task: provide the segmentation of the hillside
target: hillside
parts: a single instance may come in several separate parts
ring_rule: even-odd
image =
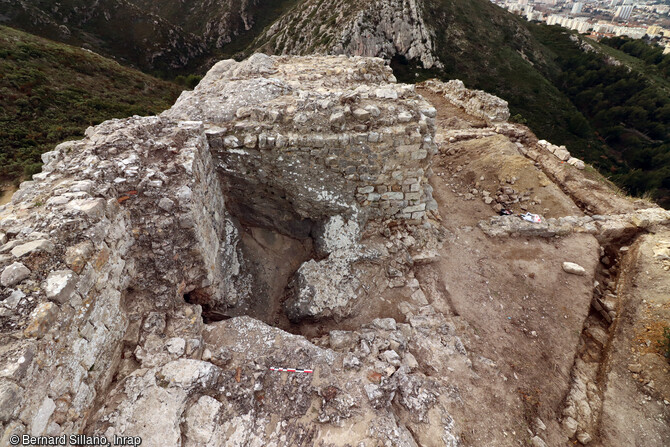
[[[463,80],[468,87],[486,90],[508,101],[514,120],[529,125],[539,137],[568,146],[572,152],[592,164],[632,194],[653,197],[665,206],[670,206],[670,169],[667,140],[667,82],[655,67],[640,61],[632,66],[632,71],[614,65],[611,59],[637,59],[612,48],[599,52],[582,45],[573,34],[563,29],[528,23],[487,1],[435,0],[416,1],[382,0],[352,2],[341,0],[305,1],[286,13],[248,48],[247,54],[257,50],[278,54],[308,54],[313,52],[378,56],[389,59],[398,79],[404,82],[415,82],[431,77]],[[592,80],[602,80],[603,84],[579,83],[584,71],[590,71]],[[655,61],[659,56],[653,52],[647,59]],[[581,90],[590,91],[589,100]],[[602,109],[612,109],[617,113],[612,114]]]
[[[634,151],[623,150],[631,138],[616,142],[608,137],[606,126],[566,87],[563,75],[572,69],[566,62],[570,58],[583,59],[582,51],[566,31],[528,23],[486,0],[311,0],[299,2],[294,0],[270,1],[265,0],[225,1],[199,0],[191,2],[172,0],[100,0],[92,7],[81,0],[68,0],[58,9],[41,0],[4,2],[5,17],[12,23],[53,38],[84,45],[150,72],[171,78],[189,73],[202,73],[218,59],[233,57],[238,60],[257,52],[298,55],[314,53],[377,56],[389,60],[399,81],[412,83],[434,77],[441,79],[462,79],[468,87],[488,91],[508,101],[513,120],[527,124],[541,138],[562,144],[636,195],[651,195],[670,207],[669,179],[664,181],[665,171],[653,173],[653,182],[645,177],[650,168],[638,159],[641,153],[649,159],[660,157],[664,167],[667,149],[653,147],[651,156],[644,150],[649,144],[633,141]],[[588,56],[590,62],[607,71],[607,57],[627,61],[635,68],[635,76],[663,90],[668,84],[659,77],[660,70],[614,48],[606,47],[602,57]],[[628,126],[627,136],[646,135],[646,130]],[[664,126],[663,113],[652,116],[653,123]],[[614,77],[627,83],[628,74],[620,70]],[[665,141],[653,136],[652,141]]]
[[[432,77],[443,79],[461,78],[468,87],[488,91],[507,100],[516,119],[529,125],[540,137],[568,146],[576,153],[599,166],[608,153],[585,118],[566,96],[552,82],[548,74],[560,71],[553,52],[529,30],[529,24],[486,0],[427,0],[423,1],[373,0],[354,2],[343,0],[305,1],[288,11],[273,25],[257,38],[247,50],[247,55],[259,50],[275,54],[308,54],[313,52],[378,56],[390,59],[398,80],[405,82],[416,82]]]
[[[83,46],[101,54],[112,57],[127,65],[135,66],[147,71],[157,71],[174,70],[184,67],[188,62],[204,53],[205,49],[203,38],[191,34],[148,10],[139,7],[130,1],[118,0],[100,0],[93,3],[80,0],[65,0],[55,5],[51,2],[40,0],[1,0],[2,11],[6,24],[40,36],[78,46]]]
[[[0,27],[0,180],[15,180],[39,172],[41,166],[40,155],[64,140],[82,136],[85,128],[111,118],[155,114],[169,107],[182,90],[179,86],[122,66],[115,62],[88,51],[43,39],[8,27]]]
[[[596,154],[589,152],[579,154],[609,174],[611,179],[631,194],[650,196],[666,208],[670,207],[670,98],[667,77],[654,66],[649,66],[639,59],[611,47],[574,34],[558,27],[532,26],[533,33],[551,50],[560,69],[546,75],[589,121],[601,140],[607,144],[608,151],[600,160],[594,159]],[[670,56],[660,56],[658,62],[670,61]],[[640,40],[635,45],[641,45],[654,51]]]
[[[289,5],[296,0],[227,0],[221,1],[209,0],[185,1],[169,0],[99,0],[94,3],[82,0],[64,0],[55,5],[51,1],[39,0],[0,0],[0,18],[13,26],[41,36],[79,46],[84,46],[104,55],[118,59],[122,63],[139,68],[147,72],[173,77],[175,73],[186,73],[204,65],[212,65],[212,57],[218,59],[231,56],[248,44],[250,38],[270,23]]]

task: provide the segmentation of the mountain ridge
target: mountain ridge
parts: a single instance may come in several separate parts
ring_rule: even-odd
[[[619,185],[636,194],[654,194],[669,207],[668,188],[658,172],[653,182],[643,182],[635,170],[644,165],[633,161],[647,148],[636,148],[634,156],[622,157],[620,148],[613,148],[601,125],[567,93],[560,75],[565,69],[561,65],[567,54],[561,47],[574,46],[569,52],[579,52],[569,31],[552,29],[527,22],[486,0],[319,0],[270,2],[263,0],[213,2],[206,0],[185,3],[174,0],[98,0],[94,19],[83,20],[77,33],[71,19],[90,10],[81,0],[67,0],[66,4],[80,6],[51,13],[42,0],[21,0],[14,5],[6,0],[2,0],[3,8],[15,14],[2,13],[9,20],[25,26],[33,21],[17,18],[16,9],[30,9],[37,17],[59,15],[51,26],[57,34],[62,26],[72,27],[80,42],[107,55],[116,53],[108,42],[118,32],[114,26],[127,22],[133,25],[116,56],[147,71],[170,76],[204,71],[220,58],[242,59],[254,53],[303,55],[315,53],[378,56],[389,60],[399,81],[413,83],[434,77],[444,80],[459,78],[470,88],[484,90],[508,100],[514,120],[528,124],[540,137],[563,145],[607,175],[614,175]],[[115,5],[124,5],[128,13],[112,16],[108,11]],[[95,20],[102,21],[99,30],[90,30]],[[150,46],[141,42],[153,35]],[[589,63],[607,64],[593,60]]]

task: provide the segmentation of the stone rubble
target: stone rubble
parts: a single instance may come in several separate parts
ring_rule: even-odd
[[[462,108],[469,114],[475,117],[483,119],[490,125],[497,123],[504,123],[509,119],[510,115],[507,102],[495,96],[480,90],[470,90],[465,87],[462,81],[458,80],[453,80],[444,82],[434,79],[422,83],[425,87],[434,92],[442,95],[452,103]]]
[[[643,230],[647,230],[670,224],[670,212],[659,208],[648,208],[629,213],[614,215],[569,216],[545,219],[540,223],[533,223],[525,221],[516,216],[496,216],[487,221],[481,221],[478,225],[485,233],[492,237],[507,236],[536,236],[549,238],[566,236],[573,233],[586,233],[595,235],[602,245],[606,245],[614,241],[622,240]]]
[[[540,147],[548,151],[553,154],[561,161],[566,162],[580,170],[585,169],[585,164],[583,161],[571,156],[569,152],[565,146],[557,146],[550,143],[545,140],[539,140],[537,143]]]

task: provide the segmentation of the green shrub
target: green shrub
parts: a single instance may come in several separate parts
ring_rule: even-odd
[[[514,115],[510,117],[510,121],[515,123],[522,124],[526,124],[528,121],[522,115],[517,113],[517,114]]]
[[[57,144],[66,139],[81,138],[86,127],[113,118],[123,118],[134,114],[147,115],[158,113],[170,106],[182,90],[177,85],[156,79],[134,70],[123,67],[114,62],[75,48],[41,39],[26,33],[0,26],[0,55],[5,54],[5,58],[0,57],[0,175],[2,181],[13,181],[33,175],[41,170],[40,154],[53,149]],[[197,85],[198,77],[186,77],[183,82],[192,85]],[[20,57],[8,57],[18,53]]]

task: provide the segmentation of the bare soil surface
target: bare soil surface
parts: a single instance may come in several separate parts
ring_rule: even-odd
[[[582,214],[578,207],[503,135],[450,144],[444,143],[454,155],[445,155],[445,146],[434,159],[432,185],[444,226],[453,234],[452,239],[445,247],[439,262],[419,269],[417,276],[425,283],[433,276],[445,284],[446,294],[429,297],[434,301],[447,300],[455,313],[467,322],[473,333],[467,348],[483,358],[474,368],[480,379],[461,381],[461,377],[453,378],[461,391],[463,403],[458,420],[467,421],[468,432],[461,434],[465,445],[524,445],[521,440],[530,439],[538,416],[548,428],[543,436],[550,445],[559,445],[562,438],[557,422],[561,402],[568,388],[574,353],[592,296],[592,280],[598,261],[598,242],[590,235],[580,235],[554,240],[517,238],[491,239],[476,227],[477,222],[497,214],[481,198],[468,196],[472,189],[495,191],[502,184],[510,185],[516,190],[531,192],[532,203],[527,210],[549,217]],[[590,273],[582,277],[566,274],[561,267],[564,261],[578,262]],[[445,101],[434,94],[429,100],[438,108],[438,124],[448,122],[450,108],[442,106]],[[438,126],[438,134],[445,129]],[[482,423],[483,412],[487,422]],[[515,213],[523,211],[517,207]]]
[[[435,284],[426,294],[433,307],[462,319],[468,350],[481,360],[472,364],[476,374],[454,374],[453,383],[459,390],[462,404],[454,415],[466,429],[461,434],[464,445],[528,445],[533,434],[539,434],[548,446],[571,445],[560,425],[564,400],[571,383],[571,371],[580,342],[582,329],[589,316],[595,278],[602,278],[599,244],[593,236],[582,234],[558,239],[526,238],[489,239],[475,224],[496,214],[491,205],[485,204],[481,192],[487,190],[493,195],[499,187],[510,186],[517,192],[530,192],[528,201],[507,207],[516,214],[527,211],[550,217],[584,214],[575,201],[591,211],[617,213],[648,207],[649,203],[620,196],[597,177],[551,160],[544,160],[553,170],[522,156],[508,138],[499,135],[449,144],[441,133],[467,121],[482,124],[431,92],[421,91],[438,109],[438,141],[442,141],[439,154],[434,157],[432,183],[443,225],[450,235],[438,262],[414,269],[422,285]],[[653,237],[640,248],[646,254],[622,266],[623,279],[635,272],[635,279],[624,279],[627,289],[620,292],[626,304],[612,344],[614,352],[605,356],[611,368],[605,384],[602,426],[591,445],[613,446],[653,446],[670,445],[668,406],[670,383],[667,360],[661,356],[655,344],[670,321],[670,282],[668,268],[653,258],[653,248],[670,240],[670,234]],[[569,275],[562,270],[563,261],[576,262],[585,268],[586,276]],[[644,374],[632,374],[628,365],[642,363]],[[547,429],[538,429],[538,417]]]
[[[13,195],[17,190],[18,188],[12,184],[5,184],[0,186],[0,206],[4,205],[10,202]]]

